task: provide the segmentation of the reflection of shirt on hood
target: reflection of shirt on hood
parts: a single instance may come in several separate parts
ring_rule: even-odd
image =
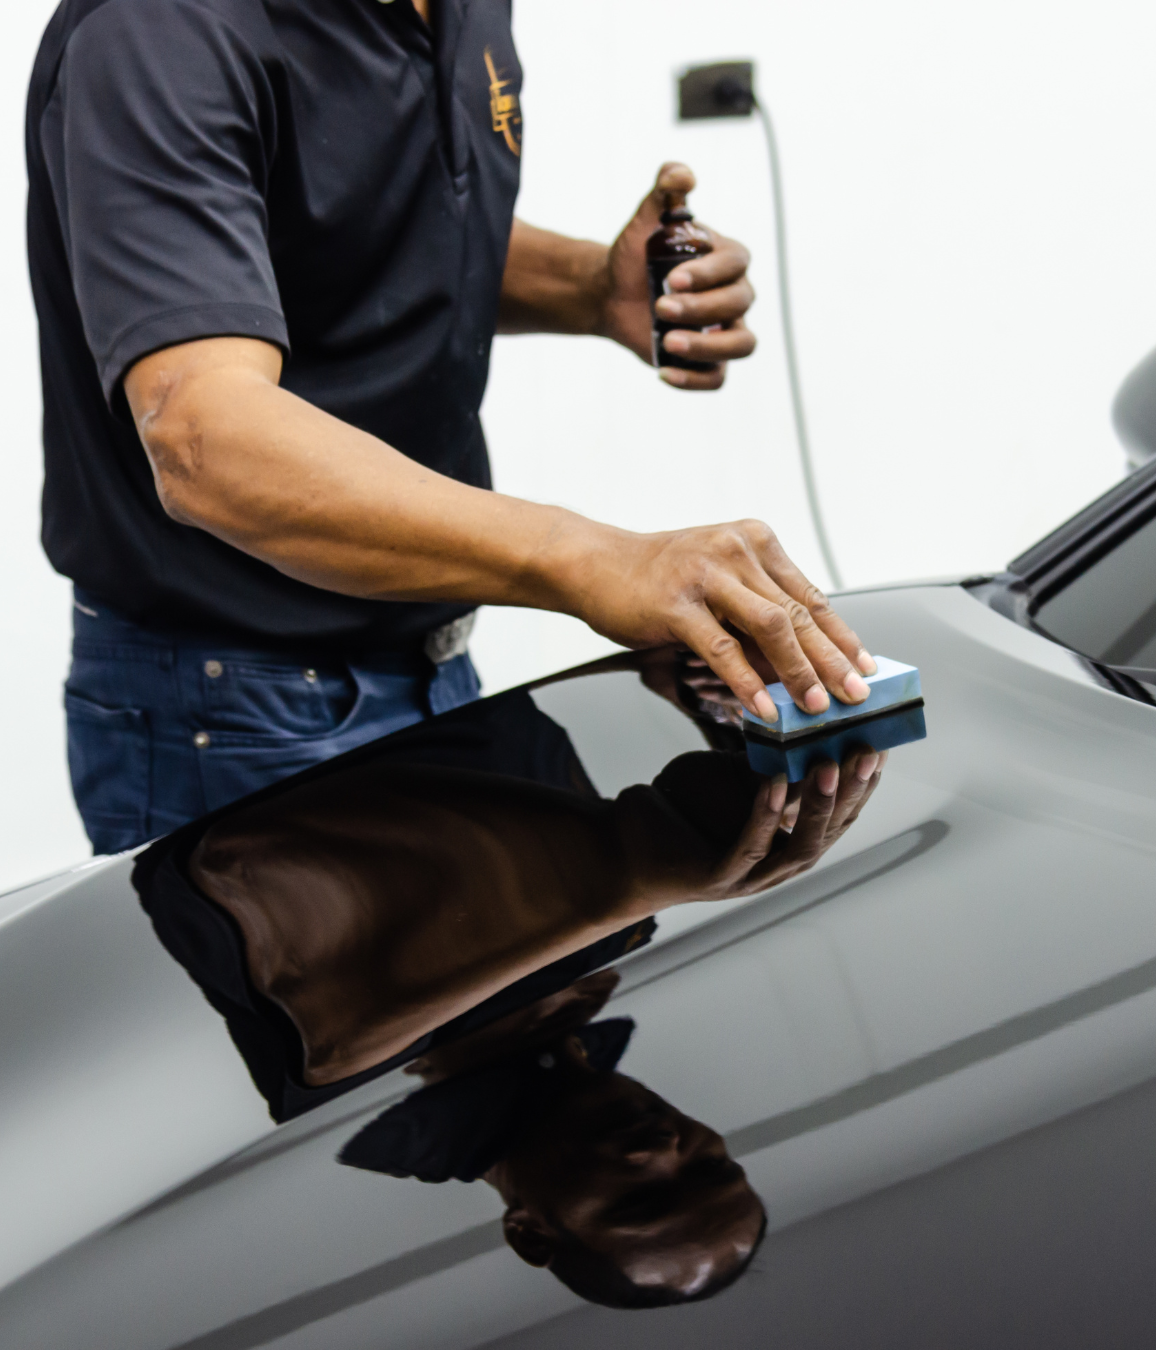
[[[288,1120],[416,1058],[427,1051],[563,989],[590,972],[647,943],[656,925],[647,919],[525,976],[376,1066],[319,1088],[302,1084],[302,1039],[286,1012],[252,986],[242,936],[233,918],[192,884],[186,873],[187,860],[208,827],[238,808],[234,805],[181,829],[149,848],[137,861],[132,878],[162,944],[199,985],[209,1002],[225,1019],[230,1033],[275,1121]],[[401,766],[432,766],[503,775],[597,799],[565,731],[541,712],[523,690],[464,707],[286,780],[296,786],[370,764],[394,771]],[[245,805],[275,798],[287,785],[279,784],[245,800]]]
[[[337,1158],[342,1164],[399,1177],[413,1177],[426,1182],[475,1181],[508,1152],[516,1137],[551,1099],[557,1088],[556,1057],[547,1046],[539,1045],[479,1069],[463,1073],[418,1090],[367,1125],[343,1147]],[[590,1066],[599,1073],[612,1073],[625,1052],[636,1025],[628,1018],[611,1018],[580,1027],[569,1034],[580,1038]]]

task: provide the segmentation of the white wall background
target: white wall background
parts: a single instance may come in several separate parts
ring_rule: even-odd
[[[677,394],[625,352],[551,337],[501,340],[485,411],[498,487],[643,530],[757,514],[771,522],[804,569],[826,582],[806,514],[795,457],[777,328],[769,191],[761,133],[756,122],[674,123],[671,72],[690,62],[752,56],[778,127],[786,179],[799,348],[820,484],[837,553],[849,584],[995,568],[1117,478],[1123,467],[1107,411],[1121,377],[1156,341],[1156,82],[1150,77],[1156,12],[1138,0],[976,0],[952,7],[907,0],[816,0],[807,6],[776,0],[584,0],[516,0],[516,32],[526,74],[523,216],[538,224],[606,240],[623,224],[664,158],[685,158],[701,179],[693,204],[701,217],[752,246],[761,347],[716,396]],[[38,552],[39,417],[34,326],[23,259],[22,103],[27,74],[51,2],[28,0],[8,13],[0,66],[0,276],[6,321],[0,329],[6,465],[0,502],[0,618],[5,646],[0,669],[0,887],[64,865],[88,852],[68,794],[59,688],[67,663],[69,594]],[[474,652],[490,691],[607,649],[575,620],[492,609],[480,621]]]

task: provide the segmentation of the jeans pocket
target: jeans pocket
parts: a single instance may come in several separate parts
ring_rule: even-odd
[[[148,823],[151,794],[151,738],[147,714],[141,709],[109,707],[65,688],[68,760],[74,796],[88,835],[97,853],[115,853],[138,845],[150,838]]]
[[[211,660],[204,663],[203,688],[207,728],[224,743],[256,745],[286,739],[304,739],[329,736],[347,720],[358,698],[358,685],[347,667],[305,668],[274,663],[234,661],[226,657],[219,661]]]

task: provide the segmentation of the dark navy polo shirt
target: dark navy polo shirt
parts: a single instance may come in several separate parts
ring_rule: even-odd
[[[122,377],[140,357],[169,345],[220,334],[262,338],[285,349],[283,387],[439,472],[478,487],[491,484],[479,418],[519,177],[521,75],[510,31],[510,0],[433,0],[432,31],[405,0],[63,0],[46,31],[33,71],[27,122],[29,256],[40,329],[45,409],[44,546],[55,568],[125,615],[158,628],[243,636],[261,642],[367,649],[406,646],[469,607],[358,600],[306,585],[164,513],[125,402]]]

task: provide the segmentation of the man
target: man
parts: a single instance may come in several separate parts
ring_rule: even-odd
[[[29,248],[44,378],[46,475],[43,538],[50,561],[76,584],[74,660],[66,691],[73,790],[96,850],[122,850],[287,774],[477,694],[464,643],[469,614],[481,603],[536,606],[571,613],[628,647],[675,641],[695,650],[750,709],[775,716],[752,658],[757,648],[807,710],[866,697],[871,658],[759,522],[643,536],[493,493],[478,416],[494,329],[599,334],[648,357],[650,325],[642,248],[667,194],[691,190],[690,170],[671,164],[610,249],[514,223],[522,120],[508,0],[314,0],[65,0],[49,25],[35,65],[28,104]],[[754,348],[742,318],[752,300],[743,247],[718,237],[714,253],[673,272],[662,317],[715,331],[670,333],[666,346],[715,369],[663,374],[681,389],[717,388],[727,363]]]

